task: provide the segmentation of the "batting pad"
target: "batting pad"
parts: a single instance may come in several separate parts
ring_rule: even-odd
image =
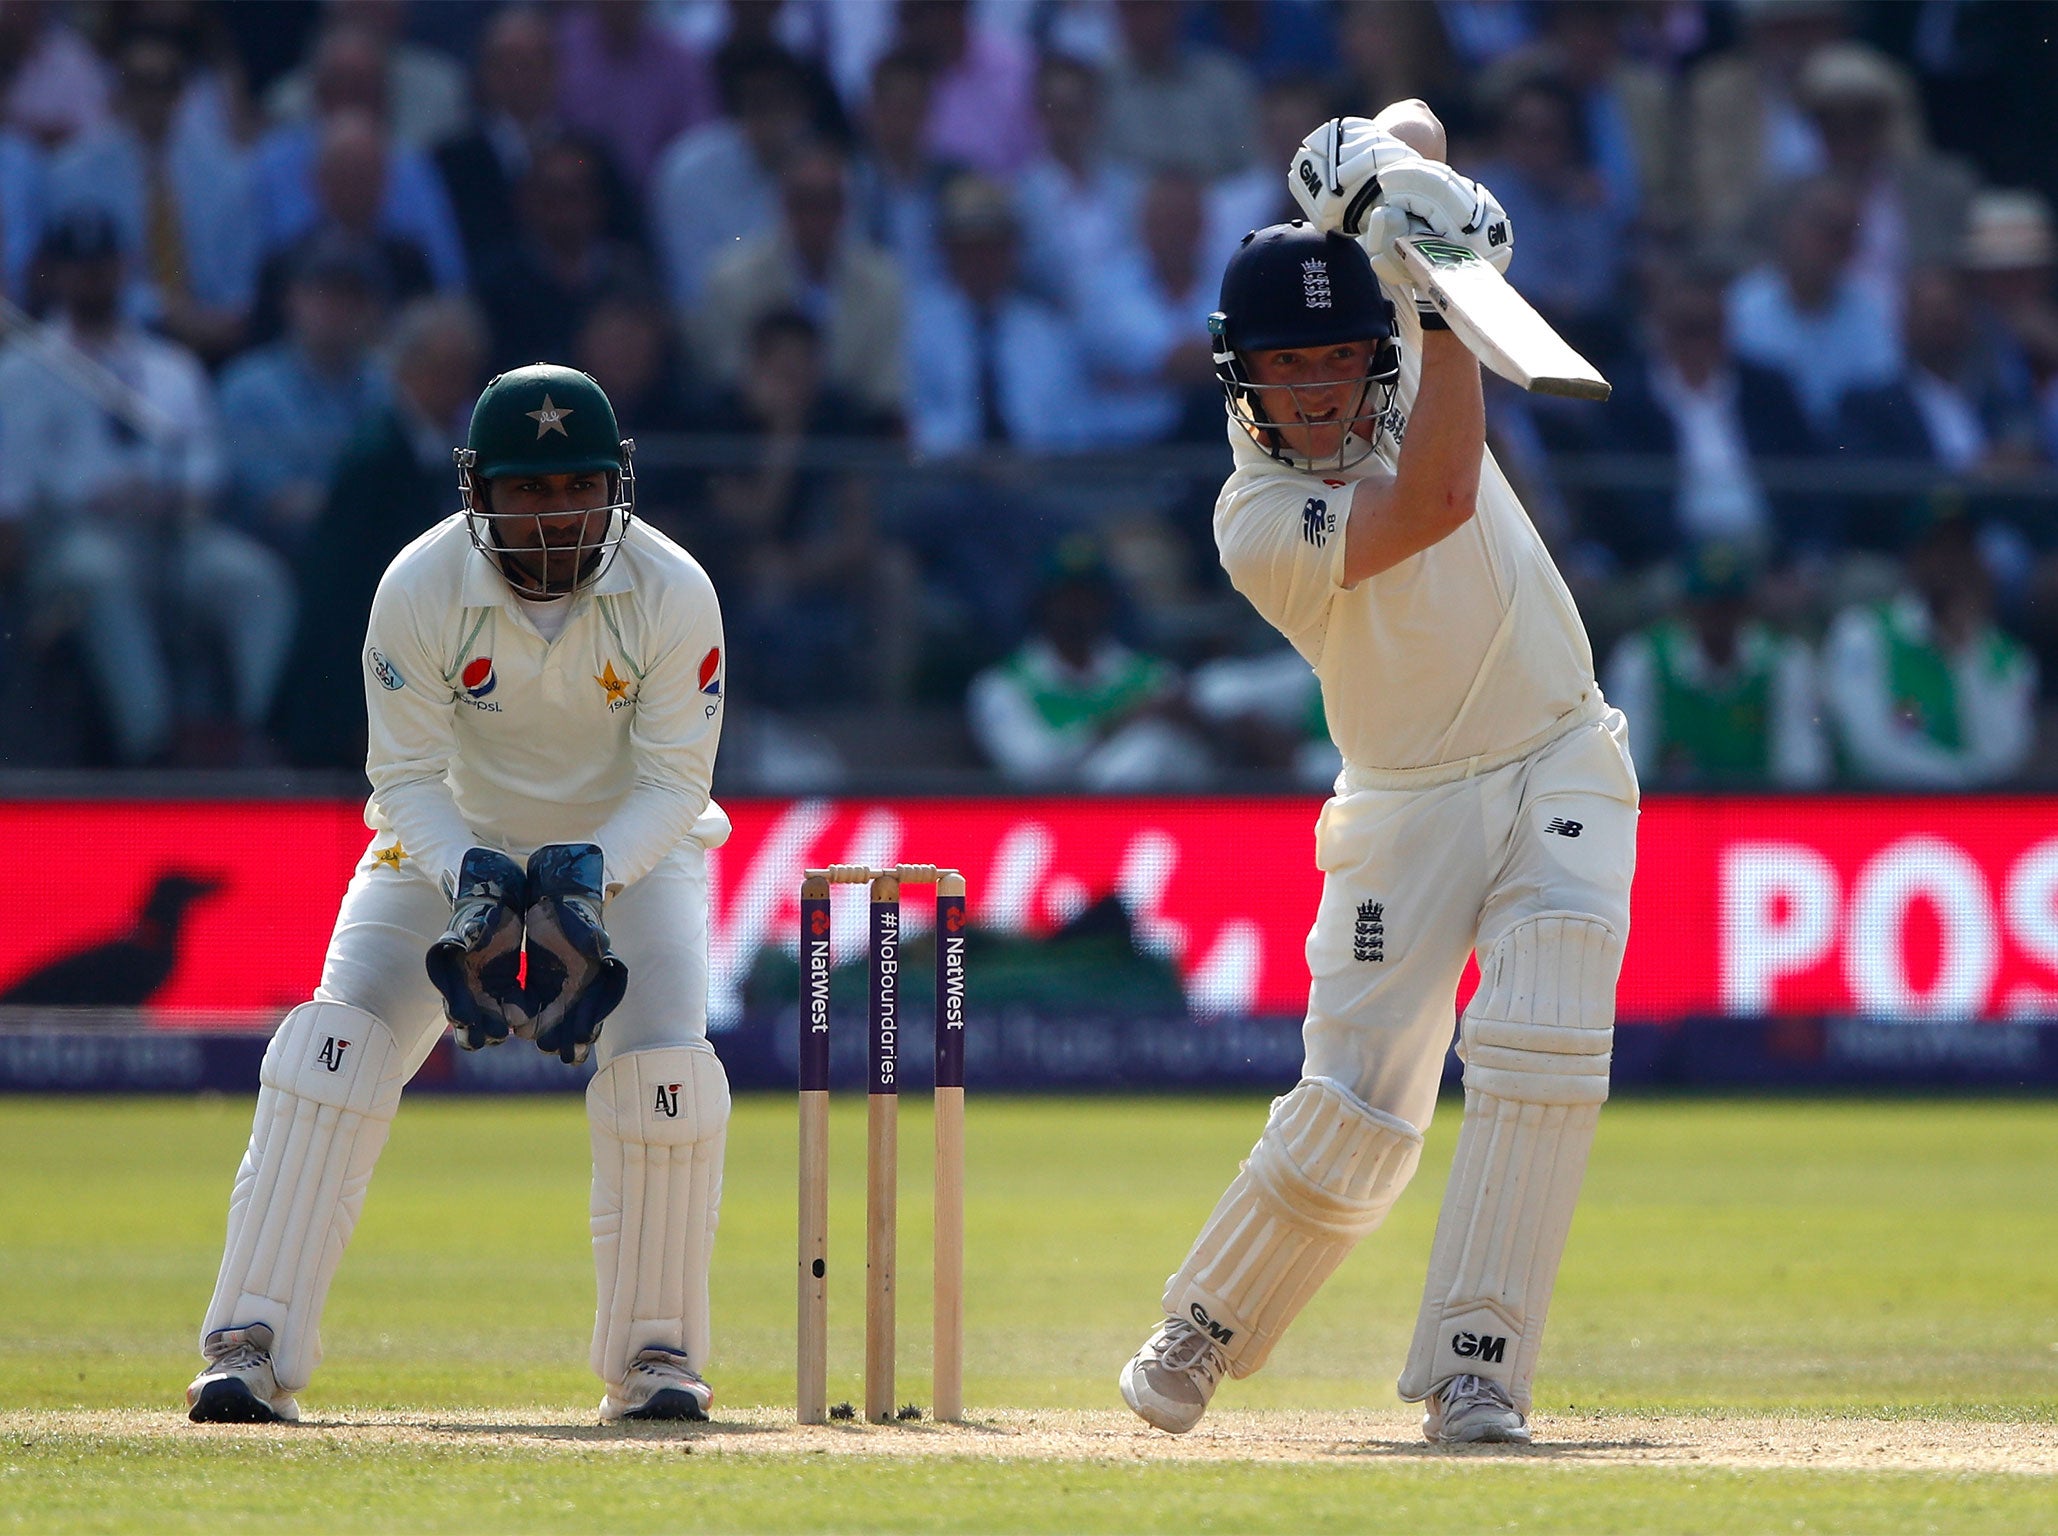
[[[1526,921],[1505,934],[1488,957],[1480,987],[1463,1020],[1459,1052],[1464,1061],[1465,1107],[1457,1152],[1434,1240],[1421,1313],[1398,1391],[1404,1399],[1418,1402],[1453,1375],[1471,1373],[1500,1382],[1525,1416],[1546,1314],[1610,1073],[1615,983],[1623,945],[1608,925],[1584,914],[1551,913]]]
[[[368,1013],[339,1003],[315,1001],[294,1009],[279,1026],[263,1058],[253,1130],[233,1191],[224,1257],[201,1333],[263,1321],[274,1329],[272,1365],[280,1387],[290,1393],[304,1389],[321,1357],[318,1323],[326,1295],[363,1205],[369,1181],[395,1115],[405,1078],[403,1056],[385,1023]]]
[[[1311,1077],[1273,1103],[1269,1120],[1253,1151],[1209,1218],[1181,1269],[1168,1280],[1163,1299],[1166,1315],[1186,1319],[1217,1340],[1236,1378],[1261,1368],[1279,1337],[1355,1244],[1379,1225],[1413,1173],[1421,1152],[1422,1133],[1397,1117],[1371,1108],[1332,1080]]]
[[[599,1070],[586,1091],[593,1155],[591,1225],[597,1280],[597,1305],[591,1366],[611,1390],[620,1386],[632,1358],[654,1345],[685,1352],[691,1369],[703,1368],[709,1345],[708,1273],[717,1226],[730,1098],[725,1069],[705,1042],[624,1053]]]

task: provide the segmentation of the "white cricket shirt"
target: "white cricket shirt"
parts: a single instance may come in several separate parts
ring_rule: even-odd
[[[1353,587],[1343,582],[1345,525],[1356,480],[1392,476],[1420,377],[1421,336],[1411,304],[1400,304],[1401,383],[1372,455],[1348,470],[1304,474],[1272,459],[1232,420],[1228,430],[1237,465],[1218,498],[1213,529],[1231,581],[1316,669],[1329,727],[1351,777],[1353,770],[1453,776],[1544,743],[1576,715],[1598,711],[1600,699],[1589,642],[1574,603],[1539,536],[1489,451],[1484,458],[1476,514],[1447,538]]]
[[[493,564],[472,546],[462,514],[453,514],[416,539],[389,565],[374,600],[363,661],[369,726],[367,826],[395,834],[407,860],[449,889],[465,849],[484,844],[523,857],[544,843],[593,840],[602,847],[611,890],[638,880],[686,838],[714,848],[728,836],[728,818],[709,796],[722,719],[724,664],[720,610],[710,579],[690,554],[644,522],[632,522],[621,550],[597,583],[572,598],[560,633],[547,640]]]

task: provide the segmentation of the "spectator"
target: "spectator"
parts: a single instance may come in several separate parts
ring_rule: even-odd
[[[1840,43],[1822,47],[1806,62],[1799,80],[1800,97],[1823,143],[1827,173],[1849,186],[1860,199],[1859,241],[1854,258],[1854,269],[1886,285],[1898,285],[1911,267],[1951,263],[1959,254],[1976,179],[1962,163],[1927,149],[1914,84],[1900,67],[1863,43]]]
[[[572,341],[569,357],[572,365],[593,376],[607,393],[625,437],[705,429],[703,419],[690,411],[674,341],[675,329],[656,289],[646,284],[630,284],[601,294],[588,306]],[[646,470],[645,485],[653,483],[654,476]],[[645,503],[639,500],[638,516],[644,515]]]
[[[1189,418],[1206,422],[1210,438],[1219,440],[1222,401],[1206,325],[1219,295],[1220,269],[1204,261],[1204,190],[1192,176],[1170,171],[1154,174],[1145,190],[1139,221],[1141,248],[1126,245],[1102,254],[1094,276],[1087,278],[1074,320],[1083,349],[1099,378],[1094,404],[1096,444],[1106,445],[1167,440]]]
[[[1110,259],[1135,251],[1137,211],[1141,196],[1141,179],[1132,167],[1115,163],[1107,154],[1103,126],[1101,77],[1091,64],[1056,53],[1045,57],[1037,73],[1037,99],[1044,149],[1019,177],[1017,190],[1024,229],[1024,283],[1077,314],[1091,280]]]
[[[1671,231],[1684,223],[1673,136],[1676,115],[1674,86],[1657,66],[1628,56],[1623,38],[1634,14],[1615,0],[1556,0],[1538,10],[1543,32],[1537,41],[1500,61],[1480,88],[1480,95],[1499,106],[1504,123],[1510,94],[1525,82],[1541,78],[1560,82],[1573,98],[1572,135],[1585,146],[1587,163],[1604,190],[1604,201],[1624,219]]]
[[[1035,67],[1033,57],[1020,40],[1004,32],[975,23],[969,16],[966,0],[901,0],[898,13],[900,46],[925,60],[931,75],[931,105],[928,133],[928,151],[939,159],[998,177],[1010,176],[1025,166],[1036,149],[1037,127],[1033,100]]]
[[[26,135],[13,128],[0,125],[0,286],[17,306],[25,305],[29,296],[29,276],[34,255],[41,236],[45,210],[47,173],[42,150]]]
[[[1206,746],[1192,728],[1180,677],[1169,664],[1126,646],[1114,633],[1117,592],[1111,574],[1090,549],[1075,544],[1060,550],[1037,598],[1035,632],[1010,658],[974,678],[966,701],[974,740],[1009,783],[1027,787],[1115,791],[1194,786],[1209,774]]]
[[[2027,651],[1997,627],[1992,616],[1991,587],[1968,520],[1948,504],[1930,510],[1930,523],[1909,555],[1910,590],[1884,603],[1850,608],[1837,617],[1825,642],[1825,694],[1848,761],[1862,782],[1899,788],[1968,789],[2003,783],[2024,764],[2033,744],[2037,666]]]
[[[605,146],[639,198],[665,149],[678,135],[716,116],[715,89],[707,61],[666,28],[653,21],[645,0],[589,0],[565,10],[556,29],[561,87],[558,102],[566,122]]]
[[[1907,366],[1891,384],[1848,392],[1840,402],[1837,447],[1851,457],[1889,461],[1926,460],[1955,475],[1975,475],[2005,467],[2024,467],[2037,456],[2037,426],[2029,376],[2017,360],[1983,345],[1958,273],[1932,269],[1910,275],[1902,305]]]
[[[401,304],[428,292],[435,285],[429,258],[414,240],[392,232],[380,217],[387,202],[387,174],[393,163],[386,136],[375,120],[360,111],[344,110],[325,120],[312,172],[315,198],[314,219],[298,238],[268,258],[261,271],[251,333],[260,342],[278,337],[284,324],[284,294],[287,280],[307,251],[318,245],[353,244],[380,270],[382,288]]]
[[[1691,220],[1700,242],[1732,254],[1757,248],[1751,221],[1763,188],[1823,171],[1826,159],[1819,134],[1799,103],[1797,82],[1803,66],[1817,48],[1843,35],[1848,11],[1842,0],[1748,0],[1739,7],[1743,26],[1740,45],[1709,56],[1696,65],[1686,81],[1686,108],[1679,141],[1684,148]]]
[[[1685,562],[1685,599],[1677,613],[1626,637],[1616,647],[1606,670],[1606,695],[1630,722],[1630,743],[1641,783],[1674,788],[1808,788],[1825,783],[1831,770],[1813,659],[1805,643],[1777,634],[1753,612],[1752,594],[1760,574],[1753,558],[1737,546],[1716,543],[1700,545]]]
[[[1319,681],[1309,663],[1290,647],[1277,647],[1257,655],[1217,657],[1194,668],[1188,680],[1188,698],[1196,718],[1204,722],[1209,748],[1231,768],[1289,776],[1294,783],[1311,790],[1330,790],[1342,769],[1342,758],[1328,730]]]
[[[1840,183],[1818,179],[1795,187],[1782,215],[1775,259],[1740,276],[1729,292],[1729,327],[1738,356],[1785,372],[1816,432],[1825,434],[1833,428],[1837,402],[1848,389],[1888,384],[1901,368],[1895,296],[1874,280],[1851,271],[1859,212],[1856,197]]]
[[[388,346],[391,387],[384,404],[360,429],[339,460],[322,509],[303,541],[298,565],[303,601],[291,653],[292,688],[279,699],[276,723],[282,745],[296,766],[362,768],[365,758],[361,655],[373,596],[388,563],[408,542],[459,508],[452,449],[464,438],[465,420],[483,381],[486,339],[483,321],[467,300],[430,297],[410,305],[397,317]]]
[[[35,603],[58,623],[75,622],[118,758],[129,765],[164,762],[174,751],[179,695],[197,681],[192,655],[173,651],[173,641],[207,634],[226,652],[233,725],[214,736],[247,757],[261,752],[256,730],[270,704],[292,628],[293,597],[288,573],[275,556],[213,518],[223,467],[213,393],[198,359],[184,347],[143,332],[121,316],[124,252],[118,226],[100,209],[78,209],[54,221],[43,248],[58,309],[55,319],[0,351],[0,517],[24,528],[29,552],[29,584]]]
[[[1179,169],[1207,180],[1229,175],[1245,167],[1255,147],[1257,119],[1253,86],[1244,69],[1229,54],[1188,44],[1182,33],[1185,6],[1148,0],[1117,0],[1124,58],[1109,72],[1107,83],[1108,138],[1117,156],[1147,169]]]
[[[1377,105],[1419,97],[1460,108],[1445,115],[1446,128],[1464,128],[1463,103],[1471,82],[1462,77],[1435,5],[1426,3],[1395,4],[1390,0],[1342,0],[1336,20],[1338,56],[1327,115],[1378,111]]]
[[[106,66],[56,7],[43,0],[12,0],[0,8],[0,120],[45,148],[59,147],[78,133],[106,119],[113,86]]]
[[[771,228],[777,220],[776,175],[779,165],[808,133],[809,119],[804,80],[799,66],[783,50],[767,48],[736,61],[725,103],[726,116],[688,131],[667,149],[651,181],[651,230],[663,263],[671,299],[682,314],[692,314],[700,305],[708,273],[739,242]]]
[[[1980,193],[1972,205],[1962,263],[1971,280],[1974,316],[1981,345],[2027,373],[2038,396],[2046,457],[2058,458],[2058,297],[2054,297],[2054,277],[2058,277],[2058,239],[2049,204],[2037,193],[2011,190],[1992,190]]]
[[[536,6],[512,5],[494,13],[481,36],[474,83],[474,119],[467,129],[438,143],[432,152],[463,242],[469,272],[483,272],[516,237],[515,185],[526,175],[537,147],[562,136],[564,121],[557,109],[558,83],[554,33],[548,14]]]
[[[382,198],[377,210],[378,233],[412,242],[426,258],[437,288],[462,287],[468,278],[458,228],[440,177],[425,150],[392,138],[385,55],[379,38],[353,26],[337,25],[316,41],[312,65],[315,113],[272,130],[255,148],[257,195],[266,220],[262,246],[268,255],[290,246],[319,221],[323,211],[317,166],[336,118],[345,115],[367,114],[383,134]]]
[[[1212,5],[1198,8],[1188,30],[1202,46],[1223,51],[1236,58],[1261,84],[1326,68],[1335,57],[1336,43],[1331,6],[1324,0],[1218,0]]]
[[[701,350],[718,380],[735,382],[745,362],[747,337],[758,318],[775,310],[797,309],[814,321],[824,339],[826,376],[831,385],[877,414],[898,416],[904,405],[902,354],[903,291],[900,272],[890,256],[851,234],[846,216],[847,180],[843,157],[823,145],[796,151],[780,174],[782,217],[777,229],[744,243],[712,272],[695,326]]]
[[[1594,165],[1582,123],[1579,98],[1561,81],[1541,74],[1513,84],[1499,107],[1493,158],[1478,169],[1479,179],[1494,190],[1517,230],[1519,260],[1510,268],[1510,281],[1570,342],[1589,355],[1608,359],[1621,349],[1620,301],[1630,220],[1628,210],[1612,201]]]
[[[467,93],[463,70],[443,52],[404,37],[408,7],[405,0],[326,0],[323,32],[349,31],[367,43],[379,101],[390,105],[389,126],[398,144],[420,151],[460,131],[465,121]],[[324,102],[323,61],[318,43],[315,57],[274,82],[264,101],[270,118],[282,124],[304,123],[333,109]]]
[[[739,663],[735,674],[746,693],[774,707],[864,696],[897,701],[907,694],[915,651],[912,565],[903,551],[878,536],[868,476],[803,466],[804,447],[826,439],[884,437],[894,424],[829,382],[825,337],[814,321],[794,310],[762,314],[747,333],[743,363],[732,389],[707,416],[705,428],[753,445],[749,463],[710,476],[700,525],[684,531],[721,589]]]
[[[851,190],[855,219],[866,240],[894,256],[910,286],[931,280],[942,264],[937,241],[937,205],[943,186],[954,172],[928,150],[927,130],[932,96],[928,66],[921,56],[903,49],[883,56],[873,70],[870,98],[865,107],[866,151],[852,167]]]
[[[1617,395],[1597,424],[1596,446],[1618,453],[1665,456],[1672,463],[1673,483],[1668,490],[1623,492],[1601,499],[1589,528],[1622,564],[1634,569],[1710,540],[1762,553],[1787,543],[1822,544],[1835,532],[1802,506],[1777,502],[1760,481],[1758,461],[1802,458],[1814,452],[1814,440],[1786,375],[1739,358],[1729,346],[1721,281],[1710,272],[1683,272],[1660,285],[1651,317],[1648,357],[1623,371]]]
[[[1331,115],[1327,87],[1314,75],[1283,75],[1269,82],[1261,93],[1259,107],[1261,138],[1257,155],[1244,170],[1215,181],[1208,190],[1204,264],[1219,274],[1237,249],[1245,233],[1305,216],[1286,186],[1282,168],[1290,164],[1308,133]]]
[[[1032,450],[1060,450],[1082,446],[1091,433],[1090,412],[1084,407],[1087,385],[1077,341],[1063,314],[1025,290],[1019,279],[1021,230],[1006,189],[968,173],[948,186],[941,211],[945,267],[943,279],[910,294],[906,340],[910,435],[917,450],[944,455],[1007,442]]]
[[[276,342],[242,355],[223,373],[220,391],[234,510],[245,528],[290,558],[296,554],[327,493],[332,472],[347,442],[384,399],[384,382],[368,356],[388,301],[382,270],[364,248],[346,239],[315,241],[302,252],[285,294],[286,334]]]
[[[138,253],[125,306],[131,316],[216,362],[240,346],[257,292],[259,220],[247,158],[211,116],[175,113],[185,81],[185,62],[174,45],[146,32],[131,36],[120,48],[113,115],[76,137],[51,163],[47,195],[53,208],[92,207],[106,211],[120,229],[124,248]]]
[[[564,357],[586,312],[601,293],[648,281],[643,260],[632,248],[605,239],[604,152],[593,142],[566,138],[538,148],[518,188],[519,239],[480,274],[477,296],[491,327],[493,368],[503,370]]]

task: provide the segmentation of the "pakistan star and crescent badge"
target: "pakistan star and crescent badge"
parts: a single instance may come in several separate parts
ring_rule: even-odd
[[[550,396],[546,392],[539,410],[523,414],[538,422],[537,439],[539,440],[549,432],[554,431],[568,438],[569,434],[563,423],[564,419],[575,412],[572,408],[556,408]]]

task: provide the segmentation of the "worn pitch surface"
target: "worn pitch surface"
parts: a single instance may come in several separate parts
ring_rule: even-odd
[[[609,1450],[624,1455],[696,1454],[743,1458],[868,1457],[956,1457],[1019,1461],[1338,1463],[1456,1457],[1544,1463],[1875,1472],[2011,1473],[2043,1478],[2058,1476],[2058,1423],[1788,1416],[1648,1415],[1539,1416],[1535,1445],[1440,1449],[1423,1444],[1413,1414],[1226,1411],[1184,1437],[1156,1434],[1122,1411],[977,1411],[963,1424],[798,1426],[787,1413],[760,1409],[728,1413],[705,1425],[597,1425],[526,1411],[454,1414],[346,1414],[290,1426],[194,1426],[174,1411],[0,1413],[0,1443],[59,1433],[116,1447],[165,1437],[287,1447],[313,1436],[363,1450],[480,1446],[536,1452]]]

